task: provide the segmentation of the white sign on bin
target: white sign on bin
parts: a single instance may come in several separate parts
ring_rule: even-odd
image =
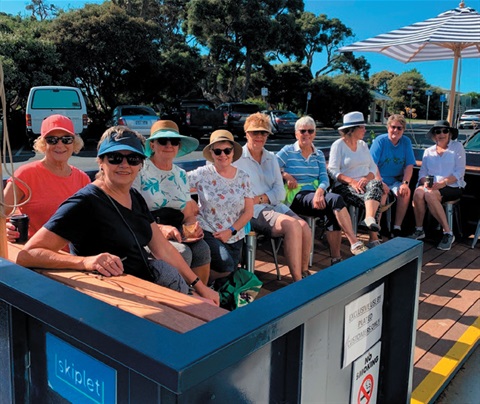
[[[350,404],[376,404],[378,391],[381,347],[381,342],[378,342],[362,356],[354,362],[353,366],[351,399]]]
[[[344,344],[343,355],[343,367],[347,366],[353,361],[363,354],[377,342],[381,339],[382,319],[382,309],[384,298],[384,284],[382,284],[370,292],[363,295],[345,306]]]
[[[263,87],[262,89],[261,87],[261,96],[265,97],[268,96],[268,88]]]

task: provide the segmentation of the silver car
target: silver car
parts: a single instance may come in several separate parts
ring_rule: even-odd
[[[466,110],[461,116],[459,122],[458,128],[461,129],[473,129],[480,128],[480,109],[469,109],[471,110]]]
[[[121,125],[129,127],[129,128],[138,132],[147,138],[150,136],[150,129],[153,124],[160,119],[156,113],[151,107],[139,105],[122,105],[116,107],[113,112],[111,123],[112,125]]]

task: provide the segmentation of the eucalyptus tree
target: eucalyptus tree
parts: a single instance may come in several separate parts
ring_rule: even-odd
[[[222,99],[244,99],[248,96],[252,73],[260,67],[274,55],[280,53],[288,57],[299,51],[298,43],[300,36],[295,34],[295,19],[298,13],[303,11],[303,1],[299,0],[191,0],[187,5],[187,17],[184,27],[184,31],[194,38],[205,55],[204,64],[209,80],[206,84],[204,90],[211,93],[219,93]]]

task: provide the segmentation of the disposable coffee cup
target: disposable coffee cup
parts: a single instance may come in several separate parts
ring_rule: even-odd
[[[431,188],[433,186],[434,182],[434,177],[430,175],[429,175],[424,178],[426,178],[425,181],[425,185],[429,188]]]
[[[17,238],[15,242],[18,243],[25,243],[28,239],[29,218],[28,215],[24,214],[19,214],[21,215],[14,215],[10,217],[10,223],[12,223],[20,234],[19,238]]]

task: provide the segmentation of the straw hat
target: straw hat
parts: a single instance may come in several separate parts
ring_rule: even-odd
[[[210,150],[212,146],[216,143],[227,141],[233,145],[234,149],[233,162],[237,161],[242,155],[243,151],[242,147],[239,143],[235,142],[232,133],[226,130],[216,130],[211,134],[210,139],[210,143],[203,150],[203,155],[207,161],[213,162],[213,159]]]
[[[440,129],[445,128],[449,129],[451,135],[451,139],[453,140],[457,139],[458,135],[458,129],[450,126],[449,122],[446,120],[440,120],[435,122],[432,128],[427,132],[427,136],[432,139],[433,138],[434,130],[436,129]]]
[[[151,147],[150,142],[160,138],[177,138],[181,140],[180,146],[176,157],[184,156],[196,150],[200,142],[196,139],[179,134],[179,130],[178,125],[174,122],[170,120],[160,120],[155,122],[152,126],[150,131],[151,135],[146,142],[145,153],[149,158],[153,153]]]
[[[365,119],[364,118],[363,113],[356,111],[355,112],[351,112],[344,115],[343,120],[343,124],[342,126],[337,129],[341,130],[361,125],[366,125]]]

